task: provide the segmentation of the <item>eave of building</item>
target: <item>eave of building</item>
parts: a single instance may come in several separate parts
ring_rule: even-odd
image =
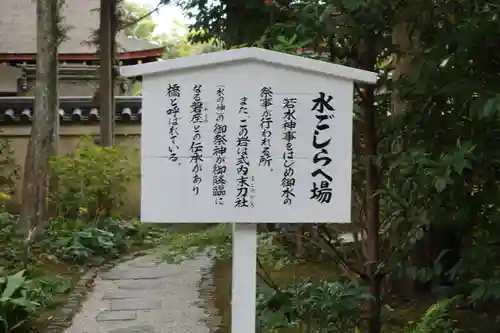
[[[128,52],[124,52],[119,54],[119,60],[131,60],[149,58],[158,58],[163,56],[164,51],[164,47],[158,47],[158,48],[146,50]],[[58,61],[95,61],[99,60],[99,54],[90,54],[58,54]],[[36,54],[0,54],[0,61],[36,61]]]
[[[74,97],[68,96],[59,98],[59,115],[62,126],[73,124],[88,125],[100,122],[100,113],[99,106],[94,103],[92,96],[80,96]],[[18,97],[0,97],[0,126],[30,125],[34,116],[34,97]],[[126,123],[140,123],[142,119],[142,97],[138,96],[115,96],[115,122]]]

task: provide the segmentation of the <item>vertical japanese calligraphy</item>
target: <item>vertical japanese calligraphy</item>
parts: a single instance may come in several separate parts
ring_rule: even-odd
[[[236,152],[237,156],[236,165],[237,172],[236,189],[237,190],[235,203],[234,204],[235,207],[251,207],[253,206],[249,198],[250,193],[249,171],[250,163],[248,154],[248,150],[250,142],[248,126],[248,122],[249,118],[248,113],[248,98],[243,96],[240,100],[240,105],[238,113],[240,117],[239,128],[236,145]]]
[[[177,84],[169,84],[166,93],[169,100],[169,106],[167,110],[168,119],[169,135],[170,142],[168,147],[169,155],[169,160],[174,162],[178,161],[178,154],[179,146],[177,140],[179,134],[178,123],[179,117],[178,115],[180,111],[179,105],[180,91],[180,86]]]
[[[279,201],[282,205],[291,206],[299,203],[302,197],[298,192],[300,175],[297,153],[302,138],[298,137],[298,124],[300,117],[300,97],[288,94],[275,100],[274,92],[270,85],[261,86],[258,91],[259,100],[254,104],[260,109],[255,118],[250,113],[253,102],[246,95],[235,100],[229,97],[227,87],[223,85],[215,86],[212,92],[214,101],[210,126],[212,145],[206,148],[208,138],[202,123],[208,123],[209,111],[203,96],[206,92],[205,85],[195,84],[185,89],[175,82],[166,87],[168,126],[168,160],[175,162],[182,160],[179,129],[181,121],[181,92],[192,90],[192,96],[188,104],[190,112],[189,123],[192,127],[187,144],[192,191],[196,196],[202,196],[203,170],[207,154],[213,157],[211,167],[212,175],[211,197],[215,206],[233,205],[234,208],[253,208],[257,192],[255,186],[261,168],[273,170],[273,158],[283,166],[277,181],[279,185]],[[307,184],[309,192],[304,199],[314,201],[321,204],[330,204],[334,200],[333,191],[334,170],[332,170],[334,151],[334,134],[331,130],[336,111],[333,105],[333,97],[325,92],[321,91],[315,93],[309,100],[311,113],[314,118],[312,125],[312,168],[306,171],[312,182]],[[276,134],[283,143],[280,159],[272,155],[272,132],[275,121],[279,123],[280,134]],[[235,163],[236,170],[235,179],[230,179],[230,163]],[[228,201],[228,186],[236,190],[235,196]],[[232,118],[236,127],[234,132],[230,128]],[[259,138],[252,138],[250,133],[255,133]],[[255,156],[250,148],[257,148]],[[235,120],[229,109],[234,109]],[[229,142],[236,140],[235,146]],[[257,159],[251,161],[252,156]],[[234,133],[236,137],[230,137]]]
[[[204,147],[201,134],[201,125],[204,121],[204,105],[202,99],[201,100],[202,85],[197,84],[193,86],[193,100],[191,104],[191,117],[190,121],[193,125],[193,132],[192,141],[189,150],[191,155],[190,160],[192,167],[193,178],[192,181],[193,185],[192,190],[196,196],[200,191],[199,187],[202,181],[201,175],[203,164],[203,151]]]
[[[214,136],[213,141],[213,156],[215,160],[212,172],[213,174],[213,195],[215,198],[215,205],[224,205],[224,198],[226,194],[226,180],[225,176],[227,171],[226,157],[227,149],[227,126],[225,123],[225,112],[226,108],[225,101],[225,88],[222,86],[218,86],[216,92],[216,103],[215,122],[213,128],[213,132]]]
[[[284,168],[284,174],[281,182],[282,192],[281,196],[282,198],[282,203],[289,206],[295,196],[295,172],[294,168],[295,160],[293,142],[296,138],[296,116],[295,112],[296,110],[297,98],[284,98],[283,103],[284,111],[282,129],[283,127],[283,136],[282,138],[285,142],[285,150],[283,154]]]
[[[272,112],[271,107],[273,104],[273,93],[271,87],[263,87],[260,92],[260,104],[263,110],[260,120],[261,138],[261,152],[259,162],[259,166],[270,167],[272,159],[271,154],[271,135],[272,137],[271,127],[273,122],[272,117]]]
[[[310,199],[316,200],[320,203],[330,203],[332,198],[332,177],[325,169],[332,161],[328,149],[332,139],[331,133],[327,134],[330,127],[328,121],[334,118],[334,109],[331,103],[333,97],[331,96],[326,97],[325,92],[319,92],[319,96],[312,100],[313,104],[311,111],[315,111],[316,125],[313,135],[313,140],[312,144],[316,152],[313,157],[313,162],[316,167],[311,174],[313,181]]]

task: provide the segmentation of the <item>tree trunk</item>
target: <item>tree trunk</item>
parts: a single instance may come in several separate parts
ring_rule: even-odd
[[[111,105],[112,109],[111,114],[111,120],[112,124],[111,128],[113,141],[113,144],[115,144],[115,138],[116,130],[115,126],[116,116],[116,108],[115,95],[116,79],[118,75],[118,71],[119,61],[117,57],[117,46],[116,37],[118,33],[119,27],[118,11],[117,10],[120,0],[111,0],[111,18],[110,16],[111,23],[111,53],[110,57],[111,61],[111,83],[110,87],[111,95]]]
[[[380,227],[380,198],[378,193],[379,187],[379,169],[375,163],[375,159],[377,155],[377,147],[378,143],[377,139],[376,118],[375,93],[374,86],[368,84],[363,91],[361,105],[364,113],[363,126],[363,130],[364,148],[366,165],[365,169],[366,173],[365,184],[366,182],[366,216],[365,225],[367,233],[367,255],[366,268],[369,279],[372,298],[369,302],[369,333],[381,333],[381,287],[382,277],[377,269],[380,259],[379,229]],[[374,53],[373,40],[375,36],[360,41],[359,59],[361,69],[371,71],[375,71],[376,57]]]
[[[58,93],[59,81],[59,76],[58,72],[59,68],[57,57],[53,57],[50,62],[49,73],[53,73],[49,77],[49,89],[51,92],[49,99],[50,110],[54,110],[55,114],[54,122],[54,126],[51,156],[56,156],[59,152],[60,121],[59,114],[59,97]],[[57,50],[60,40],[62,40],[58,25],[58,18],[60,14],[61,4],[59,0],[57,0],[57,10],[55,14],[54,24],[51,25],[53,35],[56,39],[56,50],[55,54],[57,54]],[[49,189],[50,193],[57,193],[59,182],[57,176],[52,176],[50,179]],[[56,217],[60,206],[58,202],[53,202],[49,208],[49,212],[52,217]]]
[[[99,87],[98,95],[100,112],[100,143],[104,146],[112,146],[114,143],[114,109],[113,86],[113,43],[114,36],[112,32],[113,29],[112,24],[114,18],[115,12],[112,8],[116,8],[116,0],[101,0],[100,7],[99,49],[100,53],[99,62],[100,66]]]
[[[417,49],[416,45],[413,45],[412,41],[412,37],[406,23],[400,23],[393,27],[392,41],[398,51],[393,55],[395,58],[395,65],[391,79],[395,82],[402,77],[409,74],[411,70],[411,63],[413,59],[414,53]],[[401,114],[406,111],[409,106],[407,102],[402,99],[396,86],[393,90],[391,98],[391,113],[396,116]]]
[[[59,39],[58,30],[59,1],[51,0],[37,0],[37,49],[36,72],[35,102],[32,128],[25,162],[22,192],[22,202],[20,220],[20,226],[25,235],[25,239],[29,243],[38,230],[43,227],[47,211],[48,169],[49,159],[55,152],[54,144],[55,126],[58,118],[57,71],[57,51]]]

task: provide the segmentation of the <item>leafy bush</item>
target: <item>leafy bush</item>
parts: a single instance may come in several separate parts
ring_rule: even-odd
[[[59,211],[58,217],[72,218],[85,216],[91,218],[108,214],[123,205],[123,199],[126,192],[126,186],[133,180],[138,178],[139,168],[137,150],[131,150],[116,146],[112,147],[102,147],[94,144],[90,137],[86,137],[79,142],[77,149],[74,153],[63,156],[56,156],[51,161],[51,174],[58,179],[57,191],[51,193],[51,201],[55,203]]]
[[[282,328],[311,333],[345,333],[360,332],[363,320],[363,305],[372,297],[366,289],[348,282],[330,281],[311,282],[310,280],[302,280],[297,283],[279,287],[275,289],[267,287],[259,288],[257,299],[257,310],[259,314],[259,323],[261,332],[273,332]],[[407,333],[457,333],[454,323],[449,314],[450,306],[459,298],[455,297],[442,300],[430,306],[417,323],[412,324]]]
[[[261,288],[257,297],[260,327],[262,332],[271,332],[280,328],[285,328],[308,332],[329,333],[349,333],[354,332],[359,326],[362,316],[362,305],[371,297],[364,288],[348,283],[326,281],[314,282],[303,280],[295,284],[279,287],[279,289]]]
[[[69,280],[60,276],[51,274],[47,275],[47,272],[34,270],[24,270],[8,275],[0,277],[0,332],[19,332],[27,330],[30,326],[30,318],[37,310],[54,305],[57,297],[68,292],[70,288],[71,284]]]
[[[168,262],[177,263],[194,258],[202,253],[208,253],[215,259],[226,259],[231,257],[232,250],[231,245],[232,236],[230,224],[219,224],[214,227],[210,227],[206,229],[186,233],[180,232],[175,232],[167,233],[163,240],[163,249],[164,257]]]
[[[103,258],[114,258],[124,247],[122,240],[117,238],[114,234],[108,231],[100,229],[94,225],[89,225],[74,229],[73,228],[65,230],[64,226],[69,224],[64,221],[56,220],[51,222],[46,234],[47,238],[44,241],[44,250],[54,254],[60,259],[74,264],[97,263],[103,260]]]
[[[207,254],[214,260],[229,260],[232,256],[232,224],[228,223],[220,223],[215,226],[211,226],[200,230],[189,232],[172,232],[168,233],[163,237],[162,248],[165,260],[176,263],[193,258],[203,253]],[[284,266],[293,260],[288,251],[282,247],[276,245],[275,240],[276,234],[272,232],[267,232],[258,234],[258,257],[260,264],[269,267],[279,268]]]
[[[17,217],[6,213],[0,213],[0,263],[6,271],[6,277],[0,278],[0,332],[23,332],[31,314],[36,315],[36,311],[49,308],[57,304],[59,296],[69,291],[71,287],[71,278],[54,274],[43,264],[48,260],[58,266],[62,265],[61,261],[81,267],[97,264],[125,253],[129,253],[140,247],[155,245],[159,243],[164,231],[155,229],[148,225],[133,221],[130,222],[107,218],[90,222],[82,219],[72,220],[57,219],[48,223],[46,227],[33,241],[31,255],[28,261],[24,261],[23,251],[25,244],[17,234],[18,222]],[[15,274],[9,272],[17,272],[21,265],[26,265],[27,269]]]
[[[0,193],[10,195],[14,194],[16,182],[19,178],[20,167],[16,162],[13,155],[14,151],[11,146],[11,141],[4,139],[0,139],[0,169],[2,172],[0,175]]]
[[[21,238],[16,234],[19,228],[18,221],[16,217],[8,213],[4,212],[0,212],[0,257],[1,263],[4,267],[13,262],[18,258],[22,250],[23,243]]]
[[[58,259],[71,264],[84,265],[95,264],[141,248],[152,247],[160,244],[165,236],[165,230],[135,221],[125,221],[113,218],[104,218],[99,220],[89,221],[80,219],[68,220],[59,218],[48,222],[44,230],[39,234],[31,245],[32,252],[53,255]],[[25,245],[21,237],[17,234],[18,226],[17,217],[6,213],[0,213],[0,265],[9,268],[19,266]]]
[[[31,281],[26,279],[25,275],[25,271],[19,271],[18,273],[0,278],[0,326],[3,327],[3,332],[13,332],[19,330],[28,324],[28,321],[30,314],[40,307],[40,303],[35,301],[35,294],[30,286]]]
[[[32,280],[27,284],[31,290],[34,299],[39,303],[41,308],[48,308],[58,303],[56,298],[70,291],[71,285],[71,280],[56,274],[51,274],[44,270],[31,269],[26,273]]]
[[[500,279],[491,279],[485,280],[477,278],[470,281],[470,284],[474,287],[469,297],[471,302],[475,303],[489,301],[496,301],[500,300]]]
[[[106,218],[92,222],[79,219],[73,221],[69,221],[62,219],[57,219],[49,222],[43,234],[40,238],[39,245],[40,249],[46,252],[55,254],[60,259],[70,263],[82,265],[99,263],[107,259],[115,258],[121,254],[129,252],[135,248],[142,246],[150,246],[155,245],[159,242],[162,235],[162,231],[157,231],[149,226],[135,221],[123,221],[112,218]]]
[[[428,308],[428,309],[417,324],[416,327],[409,333],[453,333],[458,332],[456,328],[452,327],[454,326],[452,321],[449,317],[448,312],[450,307],[457,299],[457,297],[445,299],[440,301]]]

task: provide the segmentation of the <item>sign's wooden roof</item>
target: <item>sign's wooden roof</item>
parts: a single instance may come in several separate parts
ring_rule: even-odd
[[[144,76],[169,72],[179,70],[199,69],[205,67],[213,67],[231,63],[252,62],[256,62],[293,69],[300,71],[326,75],[358,82],[373,84],[377,82],[377,73],[326,62],[264,49],[252,47],[245,47],[247,48],[234,49],[210,53],[201,54],[184,57],[141,64],[121,67],[121,74],[126,77],[139,76]]]

